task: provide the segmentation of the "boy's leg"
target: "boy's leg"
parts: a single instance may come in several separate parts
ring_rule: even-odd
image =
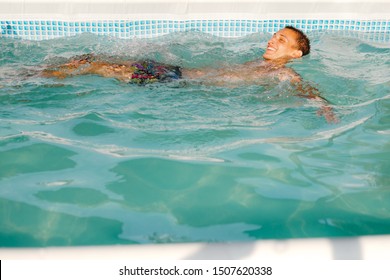
[[[78,56],[74,58],[72,58],[69,62],[59,66],[51,68],[46,69],[41,72],[41,76],[46,77],[67,78],[65,77],[76,75],[88,74],[91,68],[91,64],[95,58],[96,57],[92,54],[85,54],[87,55]]]

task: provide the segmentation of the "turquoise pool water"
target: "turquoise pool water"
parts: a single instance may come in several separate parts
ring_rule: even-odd
[[[260,58],[270,34],[257,34],[235,39],[224,39],[190,31],[147,40],[124,40],[88,35],[44,41],[26,41],[0,37],[0,247],[62,246],[211,241],[239,241],[275,238],[350,236],[390,233],[390,44],[358,39],[357,33],[309,32],[312,42],[312,55],[290,64],[307,82],[317,87],[332,104],[341,122],[329,125],[323,117],[317,116],[318,105],[295,96],[290,86],[286,83],[236,88],[222,88],[187,82],[151,85],[142,87],[96,76],[73,77],[62,80],[40,78],[34,74],[46,65],[60,63],[75,55],[92,52],[118,59],[148,58],[185,67],[225,66]]]

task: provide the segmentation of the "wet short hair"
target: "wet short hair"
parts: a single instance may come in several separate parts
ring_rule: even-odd
[[[285,28],[292,30],[296,33],[297,37],[297,41],[298,49],[303,52],[302,53],[303,56],[309,54],[310,52],[310,41],[307,36],[304,32],[292,26],[285,26]]]

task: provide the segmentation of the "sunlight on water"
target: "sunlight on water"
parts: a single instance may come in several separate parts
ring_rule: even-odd
[[[336,32],[316,32],[308,35],[312,40],[311,55],[288,64],[308,83],[318,88],[322,95],[332,104],[340,122],[332,125],[317,114],[319,104],[297,97],[289,83],[254,85],[232,88],[216,87],[188,81],[138,86],[92,75],[61,79],[45,79],[36,74],[47,66],[63,63],[73,56],[92,52],[113,60],[151,59],[184,67],[226,67],[260,58],[270,34],[256,34],[241,38],[228,39],[192,32],[145,40],[122,40],[85,34],[81,36],[44,41],[28,41],[0,38],[0,245],[8,247],[218,241],[330,236],[349,236],[390,233],[390,146],[388,141],[390,117],[390,50],[387,44],[368,42]]]

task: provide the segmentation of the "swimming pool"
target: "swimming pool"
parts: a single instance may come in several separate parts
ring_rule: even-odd
[[[84,23],[90,33],[84,33],[79,20],[2,20],[0,93],[1,111],[0,154],[1,247],[29,247],[241,241],[319,237],[352,237],[390,233],[389,151],[389,20],[381,19],[324,19],[240,20],[183,19],[167,22],[163,19],[150,20],[142,19]],[[306,30],[313,43],[311,56],[290,64],[304,79],[317,87],[332,104],[341,121],[332,125],[316,115],[318,105],[296,97],[287,83],[235,88],[214,87],[186,82],[140,87],[94,76],[85,76],[59,80],[36,77],[33,72],[47,64],[60,63],[75,55],[92,52],[121,59],[147,58],[185,67],[225,66],[256,59],[261,55],[270,34],[286,24],[291,24]],[[116,24],[125,31],[130,37],[116,36]],[[114,37],[105,36],[112,30]]]

